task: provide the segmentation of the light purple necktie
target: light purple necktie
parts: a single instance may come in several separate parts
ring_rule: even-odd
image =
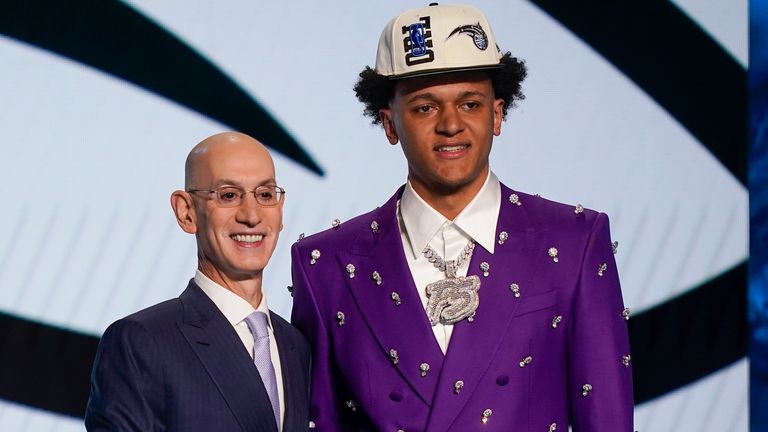
[[[279,429],[281,424],[280,419],[279,400],[275,370],[271,359],[267,316],[262,312],[255,311],[245,318],[245,320],[254,338],[253,359],[264,384],[272,405],[272,409]]]

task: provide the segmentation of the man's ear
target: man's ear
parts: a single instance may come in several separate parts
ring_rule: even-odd
[[[499,136],[501,132],[501,125],[503,121],[503,108],[505,103],[504,99],[495,99],[493,104],[494,110],[493,128],[493,132],[495,136]]]
[[[397,144],[399,140],[396,129],[394,125],[391,109],[387,108],[383,108],[379,110],[379,116],[387,138],[390,144],[393,145]]]
[[[170,199],[171,205],[175,215],[178,224],[184,232],[191,234],[195,234],[198,230],[197,223],[197,216],[192,197],[188,192],[177,190],[172,193]]]

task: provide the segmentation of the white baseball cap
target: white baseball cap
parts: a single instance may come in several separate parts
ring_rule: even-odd
[[[501,67],[500,61],[502,56],[486,16],[477,8],[467,5],[440,5],[432,2],[429,6],[406,11],[393,18],[385,27],[380,37],[375,68],[376,73],[394,79],[456,71],[495,68]]]

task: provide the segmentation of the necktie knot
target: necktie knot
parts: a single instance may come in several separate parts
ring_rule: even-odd
[[[268,322],[266,314],[258,311],[255,311],[245,318],[246,323],[254,337],[258,339],[264,338],[269,336],[268,329]]]

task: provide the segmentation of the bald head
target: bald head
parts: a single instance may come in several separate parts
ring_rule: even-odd
[[[237,157],[237,155],[245,157],[253,157],[264,160],[265,164],[272,173],[271,177],[274,178],[274,165],[271,156],[265,146],[250,136],[237,132],[223,132],[211,136],[198,143],[188,154],[185,164],[185,189],[207,187],[199,184],[210,170],[211,165],[217,158]]]
[[[246,135],[233,131],[210,136],[195,146],[188,155],[185,166],[185,190],[174,191],[171,196],[171,204],[180,227],[186,232],[195,235],[198,248],[198,269],[209,278],[221,286],[231,290],[257,308],[261,299],[261,276],[275,248],[282,226],[283,189],[277,186],[274,164],[269,152],[261,143]],[[279,202],[263,204],[264,196],[277,198]]]

